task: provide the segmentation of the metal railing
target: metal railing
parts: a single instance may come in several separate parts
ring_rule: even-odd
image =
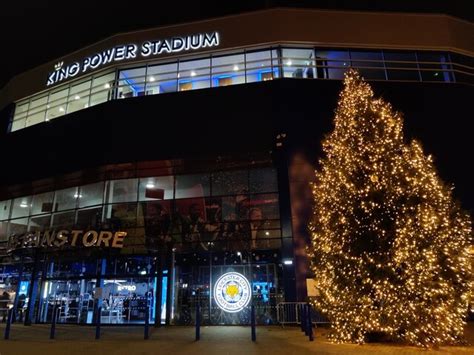
[[[79,79],[72,83],[56,87],[48,91],[17,102],[17,108],[10,130],[14,131],[108,101],[124,98],[239,84],[283,78],[304,78],[328,80],[340,80],[344,71],[351,67],[359,69],[367,80],[414,82],[461,83],[474,85],[474,68],[460,63],[453,62],[448,54],[441,54],[439,61],[408,60],[384,59],[382,51],[380,57],[367,59],[319,57],[312,55],[308,58],[287,56],[275,53],[282,51],[275,49],[261,50],[262,58],[248,61],[246,52],[231,55],[227,58],[236,57],[234,62],[214,64],[212,56],[196,60],[196,66],[189,65],[190,61],[184,61],[182,67],[180,60],[172,63],[152,63],[129,69],[126,68]],[[127,70],[138,70],[140,75],[126,75]],[[202,66],[201,60],[205,60],[210,64]],[[173,70],[167,69],[171,65]]]
[[[288,325],[294,325],[301,324],[301,316],[303,309],[308,303],[306,302],[281,302],[277,304],[277,322],[283,326]],[[329,322],[326,318],[316,311],[312,312],[312,316],[311,320],[313,324],[324,324]]]

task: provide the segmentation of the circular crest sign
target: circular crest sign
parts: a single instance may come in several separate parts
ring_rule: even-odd
[[[240,311],[247,306],[251,298],[251,289],[249,281],[242,274],[235,272],[228,272],[219,277],[214,287],[214,298],[219,308],[227,312],[235,313]]]

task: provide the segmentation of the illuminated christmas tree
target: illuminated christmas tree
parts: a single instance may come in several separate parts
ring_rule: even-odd
[[[323,141],[324,158],[320,160],[313,189],[315,205],[311,226],[312,242],[308,250],[320,295],[315,301],[315,307],[328,316],[332,329],[330,337],[333,341],[363,343],[371,336],[377,334],[418,345],[427,346],[458,342],[462,338],[471,285],[471,267],[468,250],[471,240],[471,219],[453,200],[450,187],[446,186],[438,176],[431,157],[424,155],[421,145],[416,140],[406,144],[403,135],[403,121],[401,116],[382,100],[375,98],[372,89],[353,69],[346,74],[334,121],[334,130]]]

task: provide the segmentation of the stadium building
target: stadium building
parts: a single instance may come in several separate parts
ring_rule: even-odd
[[[99,305],[102,324],[143,324],[147,315],[152,324],[193,325],[196,307],[199,303],[204,324],[249,324],[249,305],[255,305],[258,324],[274,324],[282,320],[282,310],[307,299],[308,262],[304,251],[309,239],[307,225],[311,215],[311,182],[321,150],[321,138],[330,131],[343,76],[348,67],[357,68],[377,92],[405,114],[407,135],[418,137],[436,158],[442,177],[454,183],[467,208],[472,208],[474,193],[472,187],[473,173],[466,168],[467,154],[473,150],[469,127],[474,79],[474,29],[471,23],[444,15],[351,12],[296,9],[272,9],[189,23],[119,34],[12,78],[0,92],[0,149],[3,153],[0,180],[0,293],[9,295],[7,307],[15,310],[16,318],[28,324],[51,322],[55,305],[60,323],[93,324]]]

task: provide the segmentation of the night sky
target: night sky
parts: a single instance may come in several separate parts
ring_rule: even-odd
[[[84,2],[54,1],[4,1],[0,7],[0,37],[2,52],[0,79],[1,88],[12,76],[59,57],[117,33],[208,18],[277,6],[311,7],[325,9],[339,9],[381,11],[397,11],[445,13],[473,21],[474,13],[470,6],[471,0],[428,1],[424,0],[340,0],[334,1],[324,0],[273,0],[165,1],[135,0],[131,1],[115,0],[104,0]]]
[[[56,1],[13,1],[3,2],[0,6],[0,27],[1,55],[0,88],[8,82],[13,76],[118,33],[209,18],[278,6],[309,7],[324,9],[440,13],[444,13],[470,21],[474,21],[473,0],[451,0],[447,1],[431,0],[339,0],[335,1],[325,0],[268,0],[168,1],[135,0],[131,1],[115,0],[97,0],[93,2],[72,2]],[[433,137],[439,137],[431,145],[427,142],[427,151],[440,158],[439,168],[442,176],[457,186],[458,196],[469,209],[474,210],[474,195],[472,185],[472,173],[465,173],[465,162],[472,163],[472,112],[465,112],[468,104],[453,110],[448,107],[443,107],[443,112],[437,115],[445,117],[457,112],[456,116],[462,121],[463,128],[450,126],[452,138],[447,137],[446,128],[442,119],[442,125],[435,129],[432,124],[430,130],[434,132]],[[423,110],[419,99],[413,97],[412,110]],[[420,132],[415,131],[415,136],[420,136],[425,127],[419,127]],[[468,156],[463,156],[458,152],[466,152]],[[405,98],[399,102],[409,101]]]

